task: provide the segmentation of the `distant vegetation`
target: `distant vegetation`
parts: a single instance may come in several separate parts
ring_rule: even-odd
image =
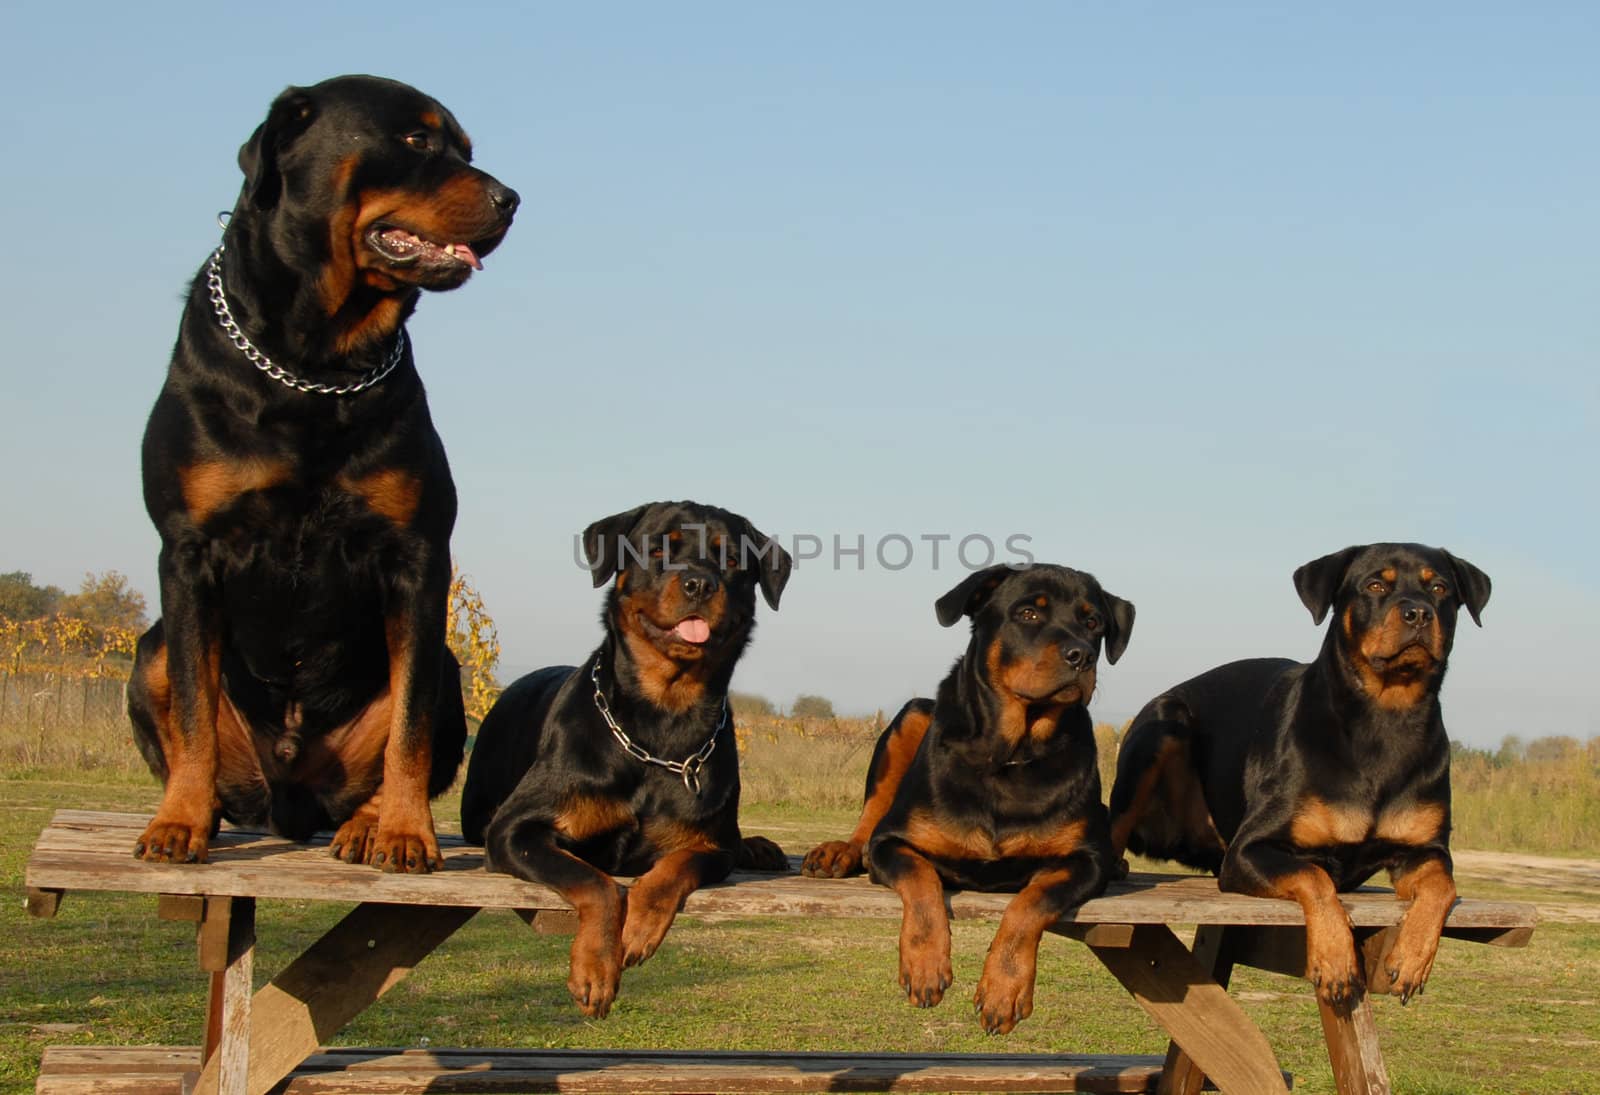
[[[138,633],[147,624],[144,600],[117,571],[87,575],[76,594],[35,584],[27,572],[0,573],[0,776],[80,770],[141,774],[146,770],[133,745],[125,712],[124,690]],[[1558,735],[1528,739],[1510,734],[1493,750],[1455,744],[1452,763],[1454,845],[1463,848],[1593,854],[1600,845],[1600,740]],[[871,750],[883,727],[883,717],[839,718],[827,697],[800,694],[787,714],[763,695],[736,692],[731,695],[746,802],[798,808],[847,809],[859,805]],[[462,665],[464,695],[470,716],[481,719],[499,692],[495,671],[501,652],[494,622],[469,579],[457,571],[451,584],[448,642]],[[1118,742],[1126,728],[1100,723],[1095,729],[1104,790],[1109,793]]]

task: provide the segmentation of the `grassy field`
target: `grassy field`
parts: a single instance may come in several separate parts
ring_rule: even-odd
[[[958,924],[954,935],[957,988],[941,1008],[921,1012],[902,1003],[895,986],[894,923],[805,921],[706,924],[681,919],[655,959],[626,975],[618,1006],[605,1022],[582,1020],[564,993],[566,939],[535,936],[510,914],[482,913],[398,988],[339,1035],[338,1044],[582,1047],[728,1048],[1160,1053],[1165,1040],[1082,945],[1051,937],[1043,948],[1035,1016],[999,1043],[982,1034],[963,1003],[975,981],[993,925]],[[7,809],[0,819],[0,872],[6,892],[0,919],[0,1092],[29,1091],[44,1044],[167,1044],[197,1042],[205,984],[195,965],[192,926],[159,921],[148,898],[69,894],[55,920],[32,921],[22,911],[22,874],[30,841],[58,806],[151,811],[158,795],[148,776],[67,771],[0,780]],[[1489,1092],[1572,1093],[1600,1090],[1599,928],[1564,925],[1541,926],[1529,951],[1446,942],[1427,995],[1405,1009],[1386,997],[1375,1002],[1395,1091],[1422,1095]],[[1236,975],[1235,989],[1306,1093],[1333,1091],[1315,1007],[1302,982],[1244,969]],[[266,979],[343,914],[341,906],[263,902],[256,977]],[[824,810],[767,802],[747,810],[746,829],[772,835],[794,851],[849,828],[853,789]],[[751,774],[764,773],[774,759],[758,738],[745,745]],[[1464,893],[1526,896],[1538,886],[1509,890],[1466,877]],[[454,821],[454,799],[439,808],[441,823]]]

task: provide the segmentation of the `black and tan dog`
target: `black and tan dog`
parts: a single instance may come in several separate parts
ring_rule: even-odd
[[[1334,620],[1315,662],[1259,659],[1229,663],[1184,683],[1153,699],[1136,717],[1121,747],[1111,804],[1114,849],[1172,859],[1217,873],[1224,891],[1296,900],[1305,910],[1308,976],[1324,1003],[1341,1006],[1355,998],[1363,983],[1350,924],[1336,894],[1356,888],[1380,868],[1389,870],[1399,899],[1411,903],[1395,940],[1374,971],[1369,988],[1409,997],[1422,990],[1434,962],[1443,923],[1455,899],[1450,850],[1449,749],[1438,698],[1460,606],[1477,621],[1490,595],[1490,580],[1482,571],[1446,551],[1413,544],[1355,546],[1308,563],[1293,574],[1296,590],[1318,624],[1332,611]]]
[[[1002,566],[975,573],[936,602],[940,625],[951,626],[965,615],[973,619],[969,647],[937,690],[937,699],[908,702],[881,736],[869,767],[863,812],[850,840],[824,843],[806,855],[805,874],[836,878],[859,870],[864,857],[873,880],[896,889],[904,902],[898,979],[910,1002],[922,1008],[938,1004],[953,980],[944,887],[1020,892],[1007,908],[987,956],[974,1000],[983,1027],[992,1033],[1006,1033],[1032,1012],[1037,950],[1043,934],[1066,911],[1101,892],[1107,880],[1110,854],[1092,724],[1086,704],[1094,691],[1100,651],[1114,664],[1126,648],[1134,620],[1134,605],[1104,591],[1092,576],[1059,566],[1036,565],[1021,570]]]
[[[756,588],[776,610],[791,569],[790,556],[740,516],[718,508],[685,502],[649,504],[593,523],[584,533],[584,546],[596,587],[616,577],[603,612],[605,639],[581,667],[558,666],[526,675],[508,688],[483,722],[470,757],[461,817],[467,840],[484,844],[490,868],[554,887],[575,907],[580,921],[571,949],[569,991],[586,1016],[604,1017],[615,999],[622,970],[653,955],[686,897],[699,886],[724,879],[736,865],[775,871],[788,867],[782,850],[762,837],[741,838],[737,815],[740,792],[737,751],[728,705],[729,682],[754,626]],[[640,875],[625,894],[610,875]]]
[[[148,422],[143,444],[143,497],[160,535],[160,620],[140,639],[128,703],[138,745],[166,791],[134,853],[150,860],[203,861],[220,817],[301,839],[336,825],[335,855],[397,871],[424,871],[441,864],[428,800],[453,781],[466,737],[458,670],[444,635],[456,494],[403,327],[423,289],[455,289],[503,238],[519,200],[516,193],[471,165],[468,138],[442,105],[405,84],[350,75],[282,93],[238,155],[245,182],[218,250],[192,286],[166,380]]]

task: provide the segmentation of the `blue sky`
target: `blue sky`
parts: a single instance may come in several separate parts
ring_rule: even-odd
[[[779,613],[768,613],[734,683],[781,701],[815,691],[858,713],[931,691],[966,638],[936,626],[931,603],[965,573],[920,536],[1027,536],[1034,556],[1087,569],[1139,608],[1128,654],[1102,674],[1095,714],[1121,720],[1162,687],[1235,656],[1312,656],[1321,638],[1291,588],[1295,566],[1351,543],[1390,539],[1438,543],[1482,566],[1496,583],[1483,630],[1461,628],[1444,699],[1452,735],[1482,745],[1508,734],[1600,734],[1590,686],[1600,595],[1595,569],[1600,256],[1600,10],[1590,5],[949,5],[95,5],[10,3],[0,16],[10,143],[2,176],[12,258],[0,268],[0,567],[72,588],[86,570],[121,569],[153,598],[157,542],[139,503],[137,443],[169,356],[184,287],[216,242],[215,214],[238,194],[235,152],[283,86],[363,70],[410,81],[447,104],[473,135],[479,162],[525,199],[512,235],[464,289],[425,299],[410,329],[462,499],[453,552],[488,600],[512,671],[579,659],[597,641],[599,596],[572,562],[572,535],[594,519],[650,499],[692,497],[743,512],[767,533],[819,536],[825,555],[800,566]],[[911,566],[886,570],[872,549],[895,534],[918,547]],[[866,566],[832,560],[832,537],[867,544]]]

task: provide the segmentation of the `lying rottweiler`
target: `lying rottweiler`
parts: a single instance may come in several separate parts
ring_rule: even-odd
[[[1490,580],[1481,570],[1441,549],[1411,544],[1376,544],[1349,548],[1308,563],[1293,574],[1296,590],[1318,624],[1332,611],[1335,617],[1316,660],[1307,665],[1280,659],[1252,659],[1223,665],[1157,696],[1137,715],[1121,747],[1111,802],[1113,849],[1167,858],[1217,873],[1222,890],[1299,901],[1307,924],[1307,975],[1326,1004],[1342,1006],[1355,998],[1363,983],[1350,924],[1336,894],[1355,889],[1381,867],[1389,870],[1399,899],[1411,903],[1394,943],[1373,973],[1370,988],[1409,997],[1422,990],[1434,961],[1442,926],[1456,896],[1447,841],[1450,828],[1449,747],[1437,698],[1461,605],[1478,621],[1490,594]]]
[[[203,861],[220,818],[301,839],[337,825],[334,854],[396,872],[442,866],[428,801],[453,781],[466,738],[458,671],[444,634],[456,497],[443,447],[434,430],[404,327],[422,291],[458,288],[503,239],[518,203],[517,193],[470,165],[470,143],[441,104],[405,85],[364,75],[286,90],[238,154],[245,181],[220,245],[192,285],[166,380],[143,439],[143,491],[158,532],[161,618],[139,641],[128,704],[138,747],[166,788],[159,809],[134,850],[149,861]]]
[[[944,886],[989,891],[1021,891],[1008,906],[987,956],[974,999],[984,1029],[1003,1034],[1031,1014],[1037,952],[1041,936],[1063,913],[1103,891],[1111,860],[1092,723],[1086,705],[1094,690],[1101,647],[1112,664],[1125,650],[1134,621],[1134,605],[1104,591],[1092,576],[1059,566],[1036,565],[1022,569],[999,566],[974,573],[935,603],[939,624],[950,627],[964,615],[973,618],[971,642],[932,700],[914,699],[903,708],[880,738],[869,768],[863,813],[849,841],[820,844],[803,861],[804,874],[834,878],[859,870],[864,854],[872,880],[895,888],[904,902],[898,979],[910,1002],[921,1008],[938,1004],[953,980]]]
[[[471,754],[462,803],[462,828],[469,841],[485,844],[489,868],[553,887],[575,907],[580,921],[571,949],[569,991],[585,1015],[604,1018],[616,997],[621,970],[648,959],[657,949],[686,897],[701,885],[722,880],[737,866],[783,871],[788,863],[779,846],[759,837],[741,839],[737,818],[740,790],[737,751],[728,703],[729,680],[753,632],[757,586],[775,611],[791,571],[791,557],[743,518],[722,509],[686,502],[650,504],[597,521],[584,532],[584,546],[596,587],[616,577],[603,612],[605,639],[581,667],[557,666],[529,674],[509,686],[483,722]],[[613,874],[640,876],[627,892],[612,879]]]

